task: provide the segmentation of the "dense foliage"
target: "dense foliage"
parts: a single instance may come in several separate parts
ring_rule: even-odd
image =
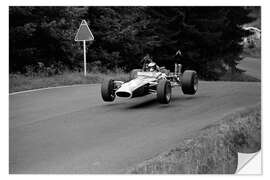
[[[249,16],[251,9],[243,7],[10,7],[9,12],[10,19],[9,36],[10,72],[18,72],[25,73],[29,71],[37,71],[43,68],[52,70],[52,74],[62,72],[63,69],[78,70],[82,70],[82,43],[74,41],[74,37],[82,19],[86,19],[95,37],[95,41],[87,44],[87,58],[89,70],[96,68],[101,71],[108,69],[114,70],[119,68],[128,71],[134,68],[139,68],[141,59],[148,53],[152,56],[154,60],[160,65],[172,69],[175,62],[182,63],[184,68],[189,68],[197,70],[200,76],[207,79],[216,79],[228,70],[236,70],[236,66],[240,59],[239,56],[242,51],[241,40],[250,33],[245,31],[241,27],[241,25],[254,21],[254,18]],[[182,57],[176,56],[176,52],[180,49],[182,53]]]

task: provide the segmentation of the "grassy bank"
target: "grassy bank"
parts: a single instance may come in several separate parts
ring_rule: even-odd
[[[124,80],[124,81],[129,79],[129,74],[121,71],[117,71],[119,72],[110,72],[106,73],[94,72],[88,73],[86,77],[85,76],[84,77],[82,72],[64,72],[63,74],[59,75],[46,76],[42,75],[36,75],[38,74],[28,76],[21,74],[10,74],[9,77],[9,91],[10,93],[15,92],[40,88],[60,86],[66,85],[81,84],[89,84],[98,83],[102,82],[102,80],[107,78],[111,78],[119,80]],[[219,79],[222,81],[239,81],[256,82],[261,81],[253,77],[246,75],[243,73],[235,73],[234,75],[228,74],[226,74]]]
[[[81,73],[79,72],[64,72],[64,73],[60,75],[48,76],[49,77],[43,76],[27,76],[20,74],[10,74],[9,77],[9,93],[14,92],[33,89],[48,87],[51,87],[63,85],[84,84],[98,83],[102,82],[103,79],[108,78],[112,78],[120,80],[124,80],[128,79],[129,75],[129,74],[121,72],[113,73],[114,72],[104,73],[88,73],[86,77]]]
[[[147,174],[181,174],[185,173],[192,174],[228,174],[235,173],[238,161],[237,152],[243,152],[250,153],[258,151],[261,147],[261,108],[259,103],[259,105],[242,110],[227,116],[217,123],[202,129],[197,133],[190,137],[183,139],[178,146],[151,159],[144,162],[129,170],[128,173]]]

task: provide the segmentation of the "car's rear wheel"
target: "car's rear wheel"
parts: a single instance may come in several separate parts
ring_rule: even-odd
[[[198,77],[196,71],[189,70],[185,70],[187,71],[184,71],[182,79],[182,90],[184,94],[194,95],[197,92],[198,88]]]
[[[170,102],[171,98],[171,85],[169,81],[165,80],[160,80],[157,86],[157,98],[158,102],[164,104],[168,104]]]
[[[110,79],[108,80],[104,80],[101,86],[101,95],[103,100],[106,101],[110,102],[114,100],[115,98],[115,90],[114,92],[115,85],[114,80]]]

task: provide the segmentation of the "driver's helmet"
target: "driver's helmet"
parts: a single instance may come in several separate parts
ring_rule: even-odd
[[[151,72],[156,71],[157,71],[157,64],[154,62],[150,62],[148,65],[147,69]]]
[[[149,54],[147,54],[143,59],[144,62],[147,63],[152,62],[152,60]]]

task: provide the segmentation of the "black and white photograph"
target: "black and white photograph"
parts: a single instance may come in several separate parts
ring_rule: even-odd
[[[262,175],[261,154],[262,150],[261,139],[261,42],[262,38],[261,15],[262,6],[223,6],[139,5],[77,6],[71,4],[66,6],[40,6],[8,5],[8,68],[8,117],[8,174],[171,174],[257,174]],[[258,162],[255,168],[246,169],[249,162],[256,158]]]

